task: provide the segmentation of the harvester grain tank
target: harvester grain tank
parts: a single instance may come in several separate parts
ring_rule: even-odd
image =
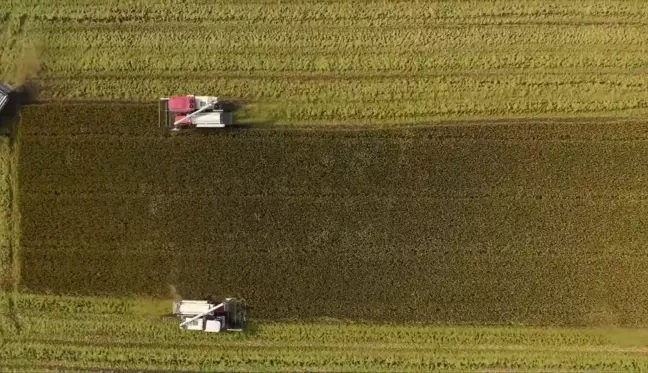
[[[233,115],[231,111],[226,110],[224,103],[215,96],[205,96],[188,95],[184,96],[175,96],[168,98],[160,98],[159,103],[159,126],[173,132],[177,132],[195,129],[210,129],[221,128],[233,124]]]
[[[206,300],[182,300],[173,303],[173,314],[177,316],[181,319],[180,327],[189,330],[194,330],[208,332],[233,331],[243,331],[246,327],[246,315],[247,303],[243,300],[232,298],[225,298],[225,300],[219,303]]]

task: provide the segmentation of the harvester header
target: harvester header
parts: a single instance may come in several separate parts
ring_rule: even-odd
[[[184,96],[175,96],[167,98],[160,98],[159,103],[159,126],[173,132],[177,132],[194,129],[210,129],[221,128],[233,124],[233,116],[231,111],[225,110],[225,105],[215,96],[205,96],[188,95]]]

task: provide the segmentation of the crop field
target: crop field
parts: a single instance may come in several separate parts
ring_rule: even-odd
[[[182,332],[174,320],[159,317],[168,311],[168,302],[124,299],[21,295],[16,300],[16,305],[21,311],[20,332],[5,338],[0,354],[0,369],[4,372],[95,372],[99,371],[122,372],[148,371],[163,372],[240,372],[245,371],[268,372],[418,372],[442,371],[469,372],[504,371],[546,372],[584,371],[607,372],[638,372],[648,370],[647,339],[645,331],[612,328],[596,329],[442,326],[352,324],[330,322],[285,324],[259,323],[247,334],[214,335]]]
[[[648,370],[648,249],[648,2],[635,0],[402,1],[372,0],[218,0],[206,3],[159,0],[2,0],[0,6],[0,79],[38,92],[38,103],[23,106],[12,140],[0,136],[0,372],[102,372],[248,371],[271,372],[418,372],[441,371],[611,372]],[[157,128],[156,98],[191,93],[224,96],[243,105],[236,118],[249,127],[165,137]],[[189,299],[208,295],[245,297],[252,306],[250,333],[233,335],[186,333],[164,314],[170,311],[170,288]]]
[[[4,0],[0,10],[1,50],[0,71],[7,76],[36,77],[44,99],[92,98],[148,101],[171,94],[212,93],[250,103],[247,119],[275,123],[372,124],[420,123],[450,118],[591,115],[621,116],[647,113],[648,47],[648,3],[641,1],[564,0],[484,1],[320,1],[218,0],[206,5],[198,2],[148,1]]]
[[[487,324],[506,323],[581,325],[585,324],[648,325],[648,298],[646,256],[648,205],[644,186],[648,178],[648,126],[637,120],[598,121],[594,126],[589,120],[501,122],[378,130],[253,128],[202,135],[164,137],[158,132],[154,105],[92,104],[47,104],[24,107],[20,127],[19,179],[21,226],[21,289],[31,292],[76,295],[136,296],[166,296],[171,284],[187,297],[205,296],[216,289],[226,294],[243,296],[256,305],[255,316],[264,320],[321,318]]]

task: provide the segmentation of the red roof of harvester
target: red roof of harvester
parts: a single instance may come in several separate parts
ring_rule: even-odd
[[[185,113],[194,110],[194,106],[195,102],[193,97],[185,96],[174,96],[169,99],[168,104],[169,111],[179,113]]]

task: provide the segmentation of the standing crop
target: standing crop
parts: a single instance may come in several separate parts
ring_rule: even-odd
[[[300,125],[307,124],[386,125],[435,122],[450,118],[625,115],[645,112],[648,100],[644,87],[648,78],[643,68],[646,64],[646,25],[640,22],[648,16],[648,7],[640,2],[585,0],[575,2],[566,0],[532,1],[516,5],[505,2],[452,4],[444,1],[387,3],[364,0],[347,4],[292,1],[286,3],[217,1],[209,10],[199,3],[183,4],[183,12],[178,12],[175,4],[121,3],[94,1],[91,7],[69,1],[44,4],[34,1],[12,2],[5,7],[9,13],[2,66],[25,65],[19,58],[22,44],[34,45],[42,68],[38,76],[42,98],[89,98],[149,101],[170,94],[215,94],[257,104],[250,119]]]
[[[639,283],[648,274],[640,262],[646,255],[640,231],[647,211],[643,192],[648,170],[639,160],[648,156],[645,127],[638,121],[599,121],[594,130],[586,121],[556,121],[502,122],[476,126],[451,126],[400,130],[286,129],[255,127],[246,131],[164,137],[157,132],[155,108],[151,105],[81,104],[26,107],[20,128],[20,202],[24,285],[30,290],[60,293],[163,296],[171,283],[187,298],[211,293],[216,282],[221,293],[239,295],[258,305],[258,317],[311,319],[326,316],[345,319],[487,323],[519,322],[537,324],[646,324],[648,316],[639,306],[648,296]]]

